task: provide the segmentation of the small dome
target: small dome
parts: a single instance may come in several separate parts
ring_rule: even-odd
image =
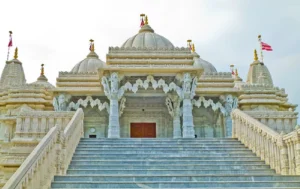
[[[76,73],[83,73],[94,72],[98,72],[98,69],[104,67],[102,66],[106,63],[99,59],[99,58],[97,54],[93,51],[91,51],[86,58],[77,64],[72,68],[71,72]]]
[[[38,77],[37,81],[34,82],[29,85],[34,86],[42,88],[49,88],[47,89],[55,88],[50,82],[49,84],[47,77],[45,75],[42,74]]]
[[[121,46],[125,48],[127,47],[144,48],[153,48],[157,49],[158,48],[166,48],[171,49],[169,48],[174,48],[174,46],[169,40],[162,36],[155,33],[154,34],[154,30],[147,24],[146,23],[139,31],[139,33],[128,39],[128,40]]]
[[[194,60],[194,67],[200,68],[204,69],[204,72],[208,73],[212,73],[217,72],[216,68],[209,62],[204,60],[199,57],[195,57]]]

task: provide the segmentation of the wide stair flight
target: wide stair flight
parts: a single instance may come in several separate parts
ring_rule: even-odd
[[[195,139],[135,139],[131,138],[111,139],[93,139],[83,138],[80,142],[73,157],[72,161],[65,176],[55,176],[52,186],[53,189],[94,188],[212,188],[221,188],[244,189],[248,188],[267,189],[271,188],[294,189],[300,189],[300,176],[284,176],[276,174],[268,165],[237,140],[229,138]]]

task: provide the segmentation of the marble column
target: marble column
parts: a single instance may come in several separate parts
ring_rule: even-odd
[[[166,99],[166,105],[171,116],[172,116],[173,120],[173,138],[180,138],[182,137],[181,130],[180,111],[180,105],[181,101],[179,97],[176,95],[168,95],[168,97]]]
[[[109,117],[108,134],[108,138],[120,138],[120,131],[119,116],[118,99],[110,99],[110,106]]]
[[[113,72],[110,76],[109,82],[108,80],[104,75],[102,78],[102,82],[101,82],[103,86],[105,95],[107,96],[110,101],[109,119],[108,132],[108,138],[120,138],[120,133],[119,114],[119,106],[118,102],[119,100],[123,95],[124,94],[119,92],[119,77],[117,72]]]
[[[194,97],[195,90],[195,86],[194,85],[197,84],[197,78],[194,78],[194,82],[191,77],[190,73],[185,73],[183,77],[183,83],[182,90],[183,96],[182,94],[183,100],[183,135],[182,133],[183,138],[195,138],[195,133],[193,120],[192,109],[193,107],[191,99]],[[193,81],[193,87],[192,84],[192,80]]]
[[[183,102],[183,138],[195,138],[195,133],[193,119],[192,110],[192,106],[191,99],[184,99]]]

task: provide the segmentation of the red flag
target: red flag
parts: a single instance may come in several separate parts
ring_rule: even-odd
[[[271,51],[273,51],[272,47],[268,44],[263,42],[261,42],[262,50]]]
[[[141,27],[143,27],[145,24],[143,18],[142,19],[140,26]]]
[[[232,75],[235,75],[235,73],[232,69],[232,73],[231,71]]]
[[[12,47],[13,46],[12,41],[12,34],[10,32],[9,39],[8,47]]]

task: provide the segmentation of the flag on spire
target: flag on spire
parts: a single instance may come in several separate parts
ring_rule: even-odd
[[[261,42],[261,44],[262,50],[271,51],[273,51],[272,47],[268,44],[263,42]]]
[[[8,47],[12,47],[13,46],[12,39],[12,31],[9,31],[9,40]]]

